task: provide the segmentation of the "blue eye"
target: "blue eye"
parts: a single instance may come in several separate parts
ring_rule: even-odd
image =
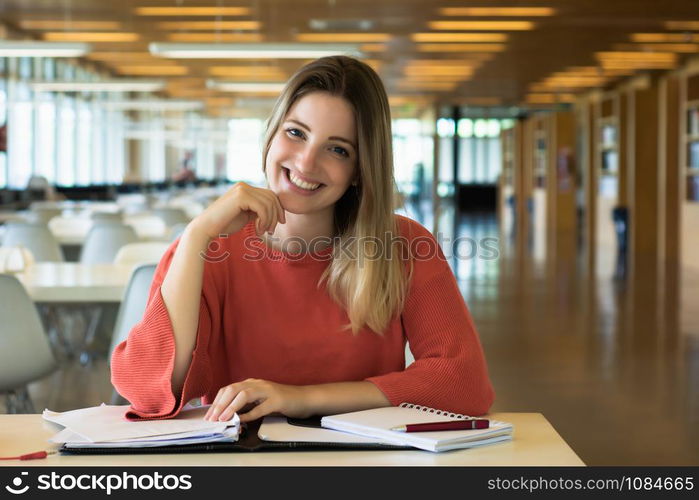
[[[304,138],[304,133],[300,130],[296,128],[287,128],[286,131],[288,135],[297,138]]]
[[[349,154],[347,150],[346,149],[339,146],[334,146],[332,149],[333,152],[340,155],[344,157],[349,157]]]

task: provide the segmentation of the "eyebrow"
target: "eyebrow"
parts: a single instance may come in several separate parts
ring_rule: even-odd
[[[335,140],[340,141],[346,143],[356,149],[356,145],[351,141],[342,137],[338,136],[330,136],[329,139],[331,140]],[[295,123],[299,125],[309,131],[311,131],[310,127],[304,123],[298,120],[290,118],[286,120],[286,121]]]

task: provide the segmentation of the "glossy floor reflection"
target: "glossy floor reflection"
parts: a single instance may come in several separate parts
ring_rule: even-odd
[[[455,215],[448,206],[436,214],[408,206],[403,212],[420,219],[429,228],[436,231],[479,329],[497,396],[494,411],[542,412],[587,465],[655,465],[699,464],[699,276],[679,270],[669,273],[663,283],[656,282],[654,273],[644,275],[643,268],[622,280],[588,269],[574,245],[556,241],[543,257],[533,254],[528,245],[517,245],[517,235],[501,234],[494,214]],[[73,363],[30,389],[37,409],[49,408],[60,411],[109,401],[111,390],[106,362],[99,359],[86,368]]]
[[[589,465],[699,464],[699,276],[683,272],[681,281],[669,278],[661,285],[639,265],[640,270],[623,280],[600,275],[581,265],[584,261],[571,245],[555,241],[542,261],[535,259],[528,248],[517,248],[516,238],[500,234],[495,215],[468,215],[459,217],[454,225],[455,236],[498,237],[500,253],[496,262],[451,261],[460,286],[475,319],[486,353],[497,397],[494,409],[498,411],[541,411],[584,461]]]

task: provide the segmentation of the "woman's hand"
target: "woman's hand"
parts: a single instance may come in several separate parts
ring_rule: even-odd
[[[273,233],[278,223],[285,223],[285,212],[276,194],[269,189],[253,187],[243,182],[238,182],[191,222],[210,238],[215,238],[222,234],[235,234],[250,221],[256,219],[256,231],[259,236],[264,232]]]
[[[228,385],[221,388],[203,419],[213,421],[228,421],[237,412],[242,422],[249,422],[273,413],[277,413],[292,417],[303,418],[311,416],[311,412],[306,402],[304,386],[285,385],[258,379],[248,379],[241,382]],[[253,407],[243,413],[239,413],[251,405]]]

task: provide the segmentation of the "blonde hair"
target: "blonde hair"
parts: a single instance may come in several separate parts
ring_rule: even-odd
[[[364,325],[380,335],[392,320],[400,314],[404,306],[408,277],[403,257],[402,239],[398,238],[397,225],[393,214],[394,202],[394,186],[390,111],[385,90],[379,76],[365,63],[346,56],[333,56],[316,60],[303,67],[291,77],[278,99],[268,123],[264,142],[263,161],[264,166],[272,140],[289,110],[302,97],[314,92],[325,92],[345,99],[354,110],[358,142],[358,155],[356,185],[352,185],[336,203],[334,214],[335,237],[340,239],[340,244],[335,246],[332,261],[321,277],[319,287],[324,281],[331,297],[346,309],[350,322],[347,326],[356,334]],[[341,248],[350,252],[340,252]]]

